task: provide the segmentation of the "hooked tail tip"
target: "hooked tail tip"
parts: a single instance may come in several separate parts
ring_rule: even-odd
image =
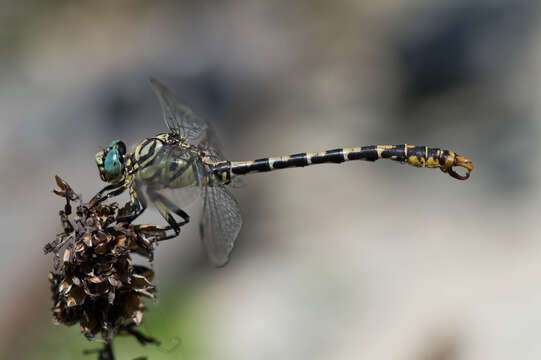
[[[472,171],[473,171],[474,167],[472,161],[463,156],[459,155],[456,155],[454,162],[452,166],[448,168],[443,168],[442,166],[442,171],[445,172],[449,172],[450,175],[454,178],[460,180],[465,180],[469,178]],[[453,170],[454,165],[455,166],[466,168],[467,172],[465,175],[462,175]]]

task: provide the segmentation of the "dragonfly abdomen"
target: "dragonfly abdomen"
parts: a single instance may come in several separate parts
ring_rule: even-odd
[[[215,166],[214,171],[225,182],[229,180],[232,175],[243,175],[253,172],[264,172],[292,167],[300,167],[317,164],[328,163],[340,163],[353,160],[375,161],[379,159],[388,159],[418,167],[439,168],[444,172],[448,172],[454,177],[462,180],[467,178],[473,169],[471,161],[451,151],[424,146],[402,145],[374,145],[359,147],[334,149],[321,152],[311,152],[295,154],[287,156],[263,158],[251,161],[232,162],[222,163]],[[466,168],[468,172],[466,175],[460,175],[452,170],[452,166],[460,166]],[[229,176],[223,175],[229,171]]]

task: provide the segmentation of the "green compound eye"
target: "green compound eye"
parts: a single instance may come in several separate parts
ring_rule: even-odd
[[[116,149],[111,149],[107,154],[104,163],[104,168],[108,178],[113,179],[119,176],[121,172],[121,161],[119,151]]]
[[[108,148],[114,149],[118,149],[120,154],[121,155],[125,155],[126,151],[126,145],[120,140],[114,140],[109,144]]]

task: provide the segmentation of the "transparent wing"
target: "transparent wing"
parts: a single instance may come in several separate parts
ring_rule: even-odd
[[[150,78],[151,86],[158,98],[164,115],[164,120],[170,132],[179,136],[183,136],[193,145],[198,145],[212,161],[220,161],[225,160],[220,144],[215,134],[214,128],[203,119],[192,112],[190,108],[182,104],[176,97],[170,89],[156,79]]]
[[[151,86],[158,98],[164,115],[164,120],[170,132],[186,138],[194,145],[200,144],[207,136],[208,125],[205,120],[193,113],[191,109],[184,105],[178,100],[170,89],[156,79],[152,78],[150,80]]]
[[[205,152],[206,154],[211,160],[216,162],[226,160],[221,150],[221,146],[219,141],[216,135],[213,127],[207,124],[207,130],[205,136],[201,141],[200,146]]]
[[[242,219],[238,202],[230,191],[225,187],[221,185],[205,187],[203,214],[200,225],[201,237],[205,246],[208,255],[213,265],[220,267],[226,265],[229,259],[230,254],[234,247],[235,241],[240,231],[242,224]]]

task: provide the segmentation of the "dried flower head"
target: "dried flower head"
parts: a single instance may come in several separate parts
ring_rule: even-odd
[[[145,309],[141,297],[153,298],[156,289],[152,282],[154,273],[151,268],[133,264],[131,254],[136,252],[151,261],[153,257],[154,240],[163,234],[165,229],[150,225],[134,225],[116,220],[118,216],[129,211],[129,204],[120,209],[116,203],[102,204],[94,200],[84,203],[68,184],[57,176],[56,181],[59,188],[53,192],[66,199],[66,204],[59,214],[64,231],[56,236],[55,240],[44,247],[44,253],[55,252],[55,261],[54,270],[49,273],[49,278],[53,301],[53,321],[58,324],[72,325],[79,323],[83,334],[91,340],[100,332],[106,343],[110,343],[114,336],[122,332],[132,335],[140,334],[132,328],[141,323]],[[72,201],[78,203],[72,215]]]

